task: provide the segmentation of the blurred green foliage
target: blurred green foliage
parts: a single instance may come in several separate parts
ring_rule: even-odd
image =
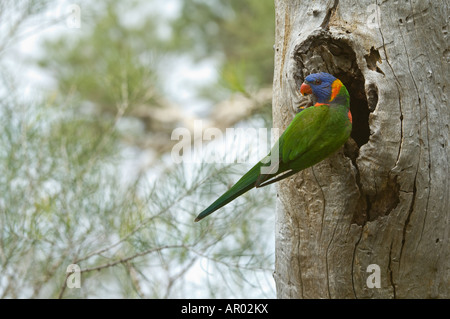
[[[273,68],[274,10],[272,1],[259,1],[219,0],[211,1],[187,0],[179,2],[180,8],[178,17],[166,20],[158,15],[158,7],[165,4],[161,1],[133,1],[125,5],[115,0],[111,0],[93,6],[92,12],[83,21],[83,26],[79,36],[74,31],[72,36],[49,41],[46,45],[47,55],[40,60],[40,65],[57,79],[58,88],[63,94],[76,93],[81,99],[95,103],[101,111],[115,114],[120,105],[127,107],[127,115],[136,107],[152,108],[165,103],[162,99],[163,85],[157,75],[168,71],[163,66],[169,62],[169,57],[188,56],[197,61],[204,59],[214,59],[219,61],[219,82],[206,85],[197,93],[217,103],[224,96],[217,92],[225,88],[231,92],[247,93],[272,84]],[[135,16],[139,23],[126,23],[123,16],[127,9],[138,15],[137,9],[147,5],[156,9],[144,11],[141,16]],[[165,25],[169,31],[161,35],[161,25]]]
[[[172,22],[173,29],[170,48],[179,52],[190,52],[197,60],[216,55],[221,61],[222,83],[228,84],[232,90],[245,91],[248,86],[256,88],[260,87],[271,86],[273,77],[273,48],[275,28],[274,17],[274,1],[249,0],[245,1],[237,0],[219,0],[213,1],[187,0],[182,2],[181,16]]]
[[[6,67],[6,54],[0,55],[0,169],[3,173],[0,177],[0,297],[12,298],[119,297],[181,298],[186,297],[274,297],[273,282],[266,283],[271,276],[273,264],[272,240],[267,236],[273,229],[271,188],[259,189],[247,194],[202,223],[194,224],[193,219],[204,206],[215,198],[244,172],[248,165],[213,165],[205,163],[170,165],[170,155],[163,154],[149,166],[135,163],[125,166],[132,156],[123,155],[131,148],[136,155],[141,151],[123,142],[118,124],[129,116],[142,120],[142,108],[150,113],[167,108],[161,73],[165,71],[165,63],[179,56],[189,56],[199,60],[213,56],[219,60],[221,79],[204,88],[200,95],[209,90],[212,100],[216,99],[213,91],[224,84],[230,91],[252,95],[248,91],[272,85],[273,5],[271,1],[179,1],[179,14],[167,21],[158,15],[162,1],[108,1],[96,3],[81,2],[83,24],[80,30],[68,30],[60,37],[46,41],[45,52],[39,62],[41,69],[51,74],[56,83],[56,90],[25,98],[21,74]],[[46,7],[36,5],[37,1],[8,1],[0,5],[17,10],[18,20],[10,24],[0,18],[0,25],[8,36],[0,41],[0,49],[9,50],[12,39],[25,28],[43,18]],[[65,284],[67,265],[77,263],[82,269],[82,289],[68,289]],[[163,120],[159,125],[147,125],[148,130],[158,134],[160,127],[175,125]],[[167,34],[161,33],[163,24],[171,31]],[[46,1],[47,9],[58,3]]]
[[[46,56],[40,60],[41,67],[50,72],[57,81],[59,93],[64,96],[72,94],[78,97],[82,100],[92,102],[102,112],[115,114],[120,110],[128,115],[136,106],[144,105],[151,108],[159,105],[158,101],[159,83],[156,78],[155,51],[151,48],[158,43],[155,33],[155,19],[146,19],[144,25],[137,27],[125,26],[120,17],[121,13],[121,7],[118,1],[110,1],[103,4],[98,8],[93,7],[91,13],[83,21],[84,25],[80,32],[72,31],[72,35],[46,41]]]

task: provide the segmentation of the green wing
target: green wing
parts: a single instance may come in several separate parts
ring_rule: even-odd
[[[326,121],[329,114],[329,108],[326,106],[320,106],[318,107],[310,107],[297,114],[285,131],[280,137],[277,144],[275,144],[268,156],[261,163],[270,163],[272,168],[266,173],[261,173],[256,180],[255,186],[260,187],[265,186],[285,178],[299,171],[297,167],[304,168],[303,166],[310,166],[310,161],[305,161],[304,164],[302,155],[308,152],[314,153],[315,145],[316,141],[320,138],[326,126]],[[274,158],[271,154],[279,154]],[[263,164],[262,167],[269,165]],[[295,163],[298,159],[299,163]]]
[[[326,128],[327,117],[329,116],[329,107],[324,105],[325,106],[310,107],[297,114],[296,116],[280,138],[279,142],[280,158],[283,163],[289,163],[299,158],[303,154],[311,150]]]
[[[254,187],[260,187],[265,186],[294,174],[300,170],[310,166],[316,163],[330,152],[323,152],[323,146],[328,144],[323,141],[328,139],[326,132],[331,129],[326,127],[329,123],[330,110],[328,106],[317,106],[308,108],[297,114],[291,123],[280,137],[278,141],[278,147],[274,146],[268,156],[258,163],[243,176],[239,181],[207,208],[197,216],[195,222],[202,219]],[[265,166],[267,167],[272,160],[276,161],[274,166],[268,172],[262,174],[261,169]],[[279,156],[274,159],[271,158],[271,154],[277,154],[278,151]]]

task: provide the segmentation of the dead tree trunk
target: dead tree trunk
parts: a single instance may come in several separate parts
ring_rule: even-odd
[[[353,118],[352,141],[332,157],[278,184],[275,281],[279,298],[449,298],[449,148],[449,74],[450,52],[448,45],[448,1],[419,1],[415,0],[373,1],[340,0],[325,1],[276,0],[276,30],[273,110],[274,126],[284,129],[292,119],[295,106],[301,102],[299,87],[306,75],[321,71],[333,74],[345,84],[350,93]]]

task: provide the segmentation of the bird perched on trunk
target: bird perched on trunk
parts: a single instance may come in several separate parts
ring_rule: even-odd
[[[288,177],[325,159],[339,149],[349,138],[352,128],[352,117],[350,111],[350,98],[347,90],[340,80],[327,73],[315,73],[307,76],[300,88],[301,95],[312,94],[317,102],[313,106],[306,108],[297,114],[271,150],[269,154],[248,171],[240,180],[196,217],[195,222],[199,221],[251,189],[255,187],[262,187]]]

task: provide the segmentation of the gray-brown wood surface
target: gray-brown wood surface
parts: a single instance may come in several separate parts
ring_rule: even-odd
[[[295,108],[303,101],[298,90],[305,76],[322,70],[340,78],[350,92],[353,123],[352,140],[342,149],[326,160],[278,184],[275,278],[278,298],[449,298],[449,147],[449,74],[450,52],[448,40],[448,1],[343,1],[316,1],[276,0],[276,26],[273,110],[274,126],[284,130],[293,118]],[[367,282],[375,283],[379,279],[380,289]],[[379,267],[379,272],[369,267]]]

